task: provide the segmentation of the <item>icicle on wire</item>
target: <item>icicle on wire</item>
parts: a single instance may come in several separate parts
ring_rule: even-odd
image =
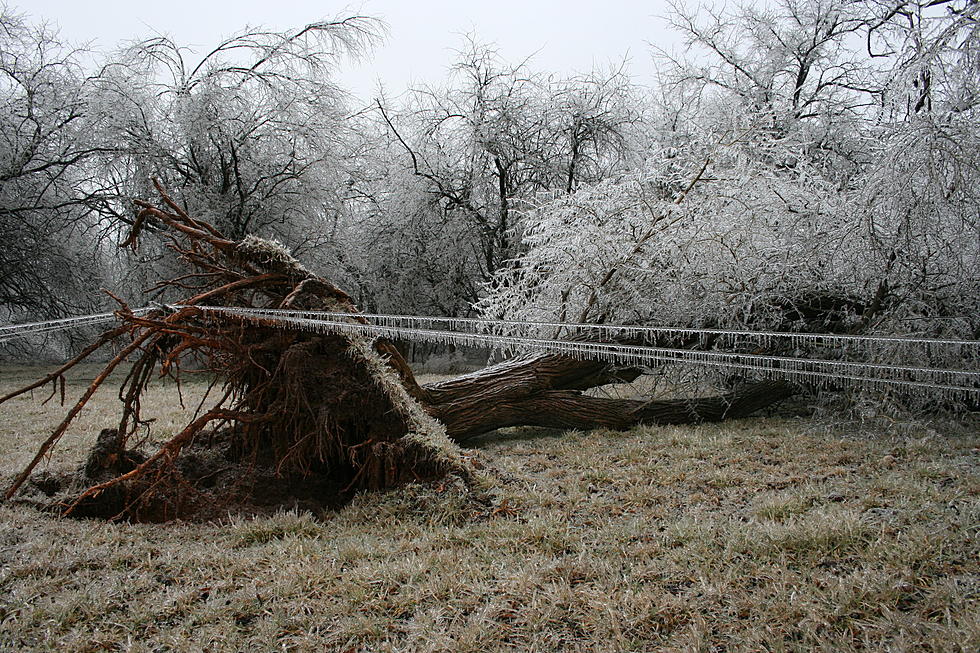
[[[32,336],[91,325],[104,323],[117,320],[118,316],[114,313],[101,313],[39,322],[16,324],[0,326],[0,343],[18,338]],[[152,310],[150,306],[131,311],[135,315],[141,315]]]
[[[769,378],[788,378],[816,381],[822,384],[850,382],[876,389],[892,386],[923,388],[938,390],[946,394],[980,394],[980,371],[891,365],[887,364],[760,355],[593,342],[570,341],[457,331],[452,331],[403,326],[407,320],[393,320],[387,324],[366,324],[357,322],[320,319],[326,313],[311,311],[286,311],[200,306],[200,310],[210,313],[223,313],[244,319],[270,321],[320,333],[334,331],[350,335],[368,335],[376,337],[405,338],[416,341],[467,346],[528,349],[567,355],[580,359],[589,358],[614,361],[621,364],[640,365],[654,361],[753,371]],[[413,318],[426,325],[428,318]],[[355,317],[359,314],[341,314],[341,317]]]
[[[897,365],[900,360],[925,361],[934,360],[944,348],[945,360],[979,359],[980,341],[882,336],[848,336],[833,334],[809,334],[777,332],[725,331],[713,329],[702,330],[682,328],[672,329],[664,327],[640,327],[616,325],[570,325],[561,326],[593,328],[593,336],[609,339],[617,335],[655,332],[674,336],[666,340],[676,345],[684,344],[696,336],[702,348],[707,345],[707,335],[716,338],[718,333],[731,336],[728,342],[715,340],[713,346],[736,350],[739,345],[765,349],[779,348],[774,341],[783,340],[782,346],[797,355],[808,349],[808,344],[818,349],[823,339],[836,346],[832,352],[837,360],[846,355],[860,355],[863,348],[849,348],[853,343],[886,345],[885,349],[875,353],[864,351],[864,355],[892,361],[886,364],[877,364],[878,369],[928,375],[945,375],[950,369],[936,366]],[[554,327],[559,323],[533,322],[506,322],[469,318],[458,318],[342,313],[318,311],[290,311],[274,309],[251,309],[254,313],[270,316],[287,316],[311,319],[344,320],[356,317],[372,320],[380,327],[396,327],[433,330],[440,326],[455,332],[480,333],[479,326],[505,324],[512,325],[521,324]],[[540,332],[526,329],[518,332],[495,330],[495,335],[540,338]],[[755,336],[750,343],[735,341],[735,337]],[[859,363],[842,361],[841,366],[854,368]],[[972,376],[973,372],[952,370],[954,374]],[[876,367],[875,362],[860,363],[871,369]],[[766,359],[777,360],[772,354],[765,354]],[[785,362],[792,357],[782,356]],[[813,360],[812,352],[806,359]],[[967,353],[972,349],[972,356]]]
[[[273,309],[249,309],[256,313],[337,320],[341,319],[362,318],[382,326],[403,326],[411,328],[436,328],[443,325],[447,330],[477,332],[481,328],[501,328],[513,333],[531,336],[536,333],[547,333],[562,327],[573,333],[591,333],[602,339],[610,339],[617,336],[634,337],[646,335],[677,336],[681,337],[708,336],[735,338],[749,338],[768,345],[775,340],[785,340],[787,344],[796,348],[809,343],[848,345],[889,343],[963,347],[980,349],[980,341],[972,340],[927,338],[912,336],[886,336],[827,334],[820,333],[703,329],[683,327],[653,327],[649,326],[502,320],[493,320],[481,318],[462,318],[329,312],[325,311],[304,311]]]
[[[827,361],[801,358],[743,353],[731,353],[708,351],[705,355],[718,357],[722,356],[771,361],[786,363],[806,362],[836,366],[930,374],[958,374],[974,377],[980,377],[980,372],[942,368],[935,368],[834,360]],[[356,328],[362,331],[368,330],[380,335],[418,335],[423,332],[430,333],[439,341],[447,341],[446,338],[438,338],[435,334],[444,333],[455,338],[474,334],[481,345],[494,341],[504,344],[519,344],[529,339],[521,336],[508,336],[449,331],[443,332],[430,329],[420,329],[415,326],[407,327],[384,324],[378,325],[366,325],[358,323]],[[267,309],[231,309],[224,307],[211,307],[203,306],[199,308],[211,311],[248,313],[257,318],[266,319],[276,317],[299,318],[336,326],[349,323],[330,320],[318,320],[306,317],[308,315],[327,315],[322,312],[292,311],[282,311]],[[680,354],[690,354],[696,350],[640,347],[642,351],[676,352]],[[613,343],[594,343],[599,347],[627,350],[630,346]],[[573,345],[582,348],[590,344],[572,341]],[[562,341],[538,339],[550,343],[566,343]],[[342,314],[353,317],[358,314]]]

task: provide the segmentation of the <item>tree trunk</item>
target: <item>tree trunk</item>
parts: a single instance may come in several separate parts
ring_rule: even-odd
[[[713,422],[745,416],[797,393],[797,387],[785,381],[761,381],[718,396],[689,399],[651,400],[613,399],[584,395],[583,390],[607,384],[633,381],[640,373],[634,369],[618,369],[602,362],[578,360],[559,355],[539,354],[508,361],[456,379],[424,386],[423,402],[427,412],[445,425],[448,436],[460,443],[502,427],[525,426],[586,430],[597,428],[624,429],[643,424],[656,425]]]

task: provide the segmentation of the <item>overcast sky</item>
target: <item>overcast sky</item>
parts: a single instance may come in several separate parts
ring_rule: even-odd
[[[339,81],[364,100],[372,98],[379,80],[391,95],[397,95],[413,82],[437,83],[444,80],[455,50],[463,44],[462,33],[474,32],[480,40],[495,42],[506,61],[518,62],[533,54],[533,68],[560,73],[580,72],[630,59],[629,69],[640,84],[652,82],[651,42],[669,48],[678,42],[662,20],[668,9],[667,0],[368,0],[351,4],[304,0],[172,0],[156,3],[128,0],[7,0],[7,5],[36,18],[59,25],[62,37],[76,44],[89,43],[105,52],[123,40],[166,34],[181,44],[204,48],[248,25],[286,30],[340,14],[358,13],[384,19],[389,30],[386,42],[376,48],[363,64],[349,64],[339,76]]]

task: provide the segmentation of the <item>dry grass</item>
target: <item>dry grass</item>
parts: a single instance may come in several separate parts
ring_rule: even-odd
[[[493,513],[476,513],[457,487],[411,487],[385,494],[363,495],[339,512],[320,516],[291,512],[255,519],[237,517],[211,524],[134,525],[62,520],[16,505],[0,505],[0,647],[9,650],[301,650],[378,651],[597,650],[607,651],[712,650],[978,650],[980,646],[980,505],[976,424],[942,429],[894,425],[871,434],[848,428],[822,429],[794,419],[753,419],[725,425],[552,435],[515,429],[483,445],[478,457],[501,471]],[[5,482],[27,459],[63,410],[26,399],[0,407],[0,472]],[[113,423],[112,393],[104,394],[71,432],[51,465],[78,464],[100,428]],[[174,388],[162,383],[147,398],[162,439],[187,416],[174,408]],[[4,369],[0,390],[12,388],[38,371]],[[204,387],[198,384],[186,393],[199,396]]]

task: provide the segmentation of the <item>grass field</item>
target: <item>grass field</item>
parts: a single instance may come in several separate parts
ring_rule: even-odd
[[[232,516],[222,522],[143,525],[64,520],[15,504],[0,505],[0,647],[4,650],[262,651],[281,650],[392,651],[717,651],[980,650],[980,436],[977,422],[953,425],[826,426],[795,418],[756,418],[720,425],[554,434],[514,429],[480,445],[476,457],[499,473],[492,509],[475,510],[458,486],[410,487],[384,494],[361,495],[343,510],[318,516],[288,511],[269,517]],[[39,393],[0,406],[0,478],[6,485],[65,411]],[[78,465],[100,429],[114,424],[115,394],[107,390],[85,413],[49,462],[53,467]],[[182,423],[175,386],[160,383],[145,403],[161,440]],[[38,369],[4,368],[0,374],[0,394],[39,374]],[[184,387],[185,403],[191,411],[204,385]],[[84,370],[69,385],[69,398],[79,395]]]

